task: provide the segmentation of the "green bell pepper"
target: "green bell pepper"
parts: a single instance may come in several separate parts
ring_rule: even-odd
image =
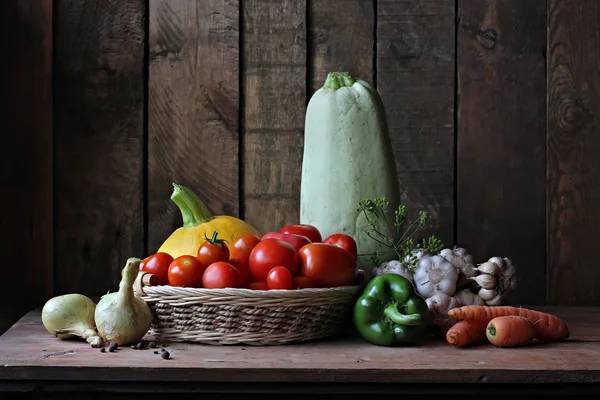
[[[374,278],[368,283],[363,292],[355,304],[353,318],[356,329],[363,338],[374,344],[384,346],[394,346],[421,343],[426,335],[427,319],[429,315],[428,307],[424,299],[416,293],[411,282],[402,276],[395,274],[383,274]]]

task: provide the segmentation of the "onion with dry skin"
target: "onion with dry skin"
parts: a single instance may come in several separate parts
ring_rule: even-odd
[[[101,337],[110,342],[114,342],[120,345],[129,344],[142,338],[147,332],[151,325],[153,317],[150,309],[145,301],[134,293],[133,284],[138,275],[140,260],[139,258],[129,258],[122,273],[122,278],[119,287],[119,291],[104,295],[97,304],[95,314],[95,320],[98,331]]]
[[[49,333],[61,339],[70,339],[79,338],[84,339],[93,347],[101,347],[102,341],[95,329],[94,314],[96,305],[89,297],[79,294],[74,293],[54,297],[47,301],[42,310],[42,323]]]

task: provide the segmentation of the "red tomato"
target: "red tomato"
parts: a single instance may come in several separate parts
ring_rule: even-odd
[[[294,288],[294,284],[292,278],[292,276],[288,268],[281,266],[276,266],[269,271],[267,277],[267,284],[270,289],[285,289],[289,290]]]
[[[265,239],[256,245],[251,252],[249,260],[249,269],[255,281],[266,282],[268,272],[273,268],[277,266],[282,266],[288,268],[293,276],[298,272],[298,259],[296,249],[290,244],[278,239]]]
[[[269,288],[266,282],[253,282],[248,285],[249,290],[250,289],[255,290],[269,290]]]
[[[294,287],[297,289],[311,288],[315,288],[316,286],[315,282],[308,278],[303,276],[295,276],[294,278],[293,276]]]
[[[321,242],[322,238],[321,234],[317,228],[311,225],[307,224],[289,224],[291,225],[286,225],[279,229],[279,233],[288,233],[300,235],[307,237],[312,243]]]
[[[302,247],[307,244],[312,242],[305,236],[294,234],[275,232],[270,232],[262,236],[262,240],[271,238],[272,239],[279,239],[291,244],[297,251]]]
[[[223,240],[217,238],[218,233],[215,231],[211,239],[205,236],[206,239],[200,246],[197,253],[197,257],[203,265],[208,266],[216,262],[221,261],[229,261],[230,253],[228,247]]]
[[[202,283],[205,288],[239,288],[243,287],[243,279],[241,273],[231,263],[219,261],[211,264],[206,269],[202,277]]]
[[[303,247],[299,252],[301,263],[300,275],[304,276],[314,281],[319,287],[333,287],[351,285],[355,282],[358,272],[357,260],[348,252],[340,247],[329,244],[321,243],[312,243]]]
[[[356,242],[353,237],[345,234],[338,233],[328,236],[322,243],[331,244],[340,247],[347,251],[356,259],[357,257],[357,246]]]
[[[237,258],[230,258],[229,263],[233,265],[241,274],[244,285],[242,286],[247,287],[252,281],[253,283],[253,278],[251,274],[249,269],[248,262]]]
[[[206,267],[195,257],[188,255],[184,255],[174,259],[170,264],[168,270],[168,283],[173,286],[190,287],[195,287],[197,288],[202,287],[202,277]]]
[[[236,239],[232,244],[230,248],[230,259],[235,258],[243,261],[248,262],[250,254],[253,248],[259,243],[261,239],[257,236],[253,234],[249,233],[245,233]]]
[[[156,283],[159,285],[168,285],[168,271],[170,263],[173,261],[173,257],[169,254],[162,252],[157,253],[147,257],[140,262],[140,271],[143,271],[152,274],[156,277]]]

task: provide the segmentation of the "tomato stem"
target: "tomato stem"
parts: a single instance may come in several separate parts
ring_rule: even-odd
[[[171,199],[179,208],[181,212],[184,227],[194,227],[212,219],[213,219],[213,216],[206,206],[195,193],[186,187],[173,183],[174,190]]]
[[[218,234],[218,232],[216,231],[214,231],[212,238],[208,238],[205,231],[204,236],[205,240],[213,244],[221,245],[224,241],[226,244],[226,240],[224,239],[217,238]]]

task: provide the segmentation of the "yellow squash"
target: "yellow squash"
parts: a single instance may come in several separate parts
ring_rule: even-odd
[[[196,194],[186,187],[173,183],[174,189],[171,199],[179,208],[182,214],[183,226],[174,231],[161,246],[158,251],[168,253],[174,258],[184,255],[197,255],[197,251],[201,244],[216,231],[220,239],[224,239],[229,247],[240,236],[245,233],[250,233],[260,237],[259,233],[253,226],[242,220],[232,216],[223,215],[213,216]]]

